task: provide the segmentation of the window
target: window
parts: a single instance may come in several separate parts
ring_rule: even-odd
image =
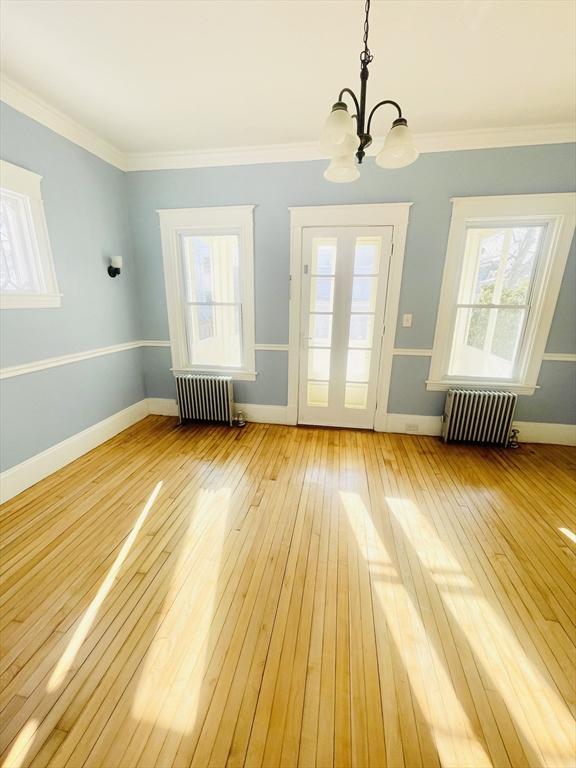
[[[203,208],[159,211],[162,234],[162,242],[173,364],[175,370],[226,373],[238,379],[255,380],[253,288],[253,206],[232,206],[223,208]]]
[[[460,198],[453,199],[453,211],[428,389],[436,390],[458,385],[497,386],[528,394],[534,391],[574,229],[576,198],[573,194],[551,194],[502,197]]]
[[[61,300],[55,277],[40,188],[41,176],[4,161],[0,161],[0,308],[4,309],[60,306]]]

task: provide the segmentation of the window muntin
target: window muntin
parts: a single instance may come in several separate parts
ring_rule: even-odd
[[[462,270],[447,375],[451,377],[469,377],[513,380],[516,376],[524,331],[528,317],[538,259],[545,237],[546,225],[511,225],[513,226],[467,227]]]
[[[312,256],[311,263],[308,366],[307,399],[308,405],[316,407],[328,407],[329,397],[329,386],[332,352],[332,334],[334,314],[334,298],[337,257],[337,237],[314,237],[312,241]]]
[[[4,161],[0,161],[0,308],[52,307],[60,305],[60,297],[57,290],[40,190],[40,176]]]
[[[366,409],[368,394],[368,386],[374,340],[374,325],[380,265],[382,238],[371,236],[356,237],[354,256],[351,305],[348,334],[348,346],[346,364],[346,376],[344,406],[348,409]]]

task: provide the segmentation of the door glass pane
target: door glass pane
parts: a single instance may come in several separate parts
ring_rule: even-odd
[[[527,311],[521,308],[499,309],[477,307],[479,308],[458,308],[453,343],[448,374],[454,376],[496,378],[513,378],[515,363]]]
[[[311,277],[311,284],[310,307],[312,312],[332,312],[333,306],[334,278],[330,277]]]
[[[239,277],[239,235],[196,236],[182,235],[183,270],[186,298],[188,302],[211,302],[236,303],[240,301]]]
[[[311,275],[334,275],[336,266],[337,238],[314,238],[312,249],[312,264]]]
[[[241,314],[240,305],[186,305],[186,324],[188,353],[190,365],[207,366],[240,367],[242,362]]]
[[[345,388],[345,408],[353,408],[362,409],[366,408],[367,404],[368,385],[361,383],[346,383]]]
[[[309,346],[318,347],[331,347],[332,323],[332,315],[328,314],[324,315],[315,314],[311,314],[309,326]]]
[[[328,381],[330,377],[330,349],[309,349],[308,370],[308,378],[317,380]]]
[[[350,318],[349,341],[349,347],[358,348],[371,348],[373,339],[374,321],[374,315],[369,315],[353,314]]]
[[[353,281],[351,310],[353,313],[374,312],[376,302],[377,284],[377,277],[354,277]]]
[[[464,263],[470,265],[462,280],[459,303],[490,304],[524,304],[528,302],[531,284],[541,243],[545,230],[544,226],[469,228],[466,235],[465,258]]]
[[[320,407],[327,407],[328,403],[329,382],[320,382],[308,381],[307,386],[307,403],[309,406]]]
[[[347,364],[346,380],[350,382],[369,382],[369,377],[370,367],[371,351],[359,349],[351,349],[348,351]]]
[[[359,275],[378,274],[380,257],[381,238],[377,237],[358,237],[356,241],[354,267],[354,274]]]

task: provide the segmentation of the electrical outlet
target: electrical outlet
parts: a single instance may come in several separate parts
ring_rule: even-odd
[[[404,314],[402,319],[402,323],[403,327],[409,328],[412,327],[412,318],[413,318],[412,314]]]
[[[407,433],[418,433],[419,431],[419,425],[416,423],[407,423],[406,422],[405,427]]]

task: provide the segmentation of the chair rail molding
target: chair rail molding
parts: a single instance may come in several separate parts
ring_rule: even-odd
[[[0,379],[4,379],[36,372],[51,368],[74,363],[106,355],[113,354],[137,348],[148,347],[169,347],[171,342],[162,340],[137,340],[118,344],[49,358],[45,358],[17,365],[0,368]]]

